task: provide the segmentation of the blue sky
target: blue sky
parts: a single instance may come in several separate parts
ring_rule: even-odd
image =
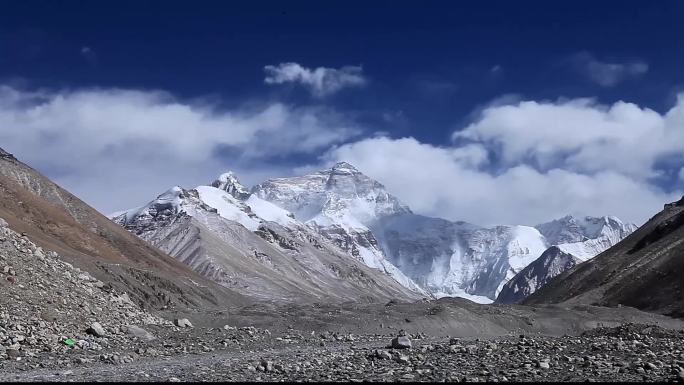
[[[246,184],[320,168],[336,160],[347,160],[383,183],[418,212],[479,223],[533,223],[565,214],[614,214],[636,222],[643,221],[684,188],[679,139],[683,137],[677,95],[684,90],[684,42],[680,28],[684,2],[573,1],[564,3],[535,1],[447,2],[348,1],[248,2],[126,2],[24,1],[5,4],[0,21],[0,114],[2,145],[106,213],[141,204],[175,183],[187,187],[206,182],[225,169],[235,169]]]

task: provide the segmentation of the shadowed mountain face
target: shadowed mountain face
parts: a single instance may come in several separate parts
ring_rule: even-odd
[[[0,217],[4,218],[15,231],[26,233],[29,238],[43,248],[57,252],[69,262],[121,291],[126,292],[142,306],[156,308],[167,306],[188,306],[219,307],[251,303],[248,299],[205,279],[178,261],[129,233],[83,202],[36,171],[22,163],[5,151],[0,149]]]
[[[524,304],[558,303],[562,302],[614,306],[620,304],[679,317],[684,316],[684,281],[681,277],[684,273],[684,197],[680,201],[665,205],[664,209],[636,231],[613,247],[591,260],[581,264],[557,277],[525,300]]]
[[[564,252],[557,246],[553,246],[548,249],[536,260],[526,267],[512,279],[504,285],[496,300],[497,303],[518,303],[535,291],[542,287],[554,277],[582,262],[581,260],[568,253]]]

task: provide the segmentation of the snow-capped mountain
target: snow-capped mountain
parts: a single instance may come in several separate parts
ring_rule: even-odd
[[[553,246],[548,249],[536,260],[526,267],[504,285],[500,293],[498,294],[496,302],[501,303],[518,303],[531,294],[543,286],[556,276],[572,268],[583,261],[564,251],[559,246]]]
[[[411,281],[435,296],[460,296],[484,303],[492,302],[506,283],[553,245],[579,253],[579,258],[588,259],[621,239],[634,229],[634,225],[625,225],[614,217],[576,219],[568,217],[535,227],[527,226],[500,226],[485,228],[466,223],[426,217],[414,214],[409,207],[387,192],[382,184],[366,176],[350,164],[341,161],[329,169],[303,176],[273,179],[252,188],[254,194],[294,213],[297,218],[362,260],[368,265],[391,271],[388,266],[393,265]],[[401,282],[405,282],[403,277],[393,274]]]
[[[188,190],[175,186],[145,205],[116,215],[113,219],[127,229],[190,266],[195,270],[225,286],[232,288],[251,297],[276,301],[332,299],[339,300],[381,298],[419,298],[417,294],[407,289],[385,273],[369,267],[348,255],[324,237],[295,219],[293,213],[249,193],[231,172],[222,175],[209,186],[201,186]]]
[[[173,255],[186,255],[178,258],[214,274],[227,274],[232,266],[217,267],[218,256],[214,255],[212,260],[189,255],[187,244],[177,240],[178,235],[171,236],[171,224],[186,216],[210,230],[214,235],[238,250],[254,249],[254,237],[263,240],[278,234],[281,244],[294,256],[306,247],[299,246],[296,253],[286,246],[290,242],[307,242],[314,239],[318,252],[343,254],[349,260],[362,264],[391,277],[413,292],[438,296],[459,296],[483,303],[490,303],[497,297],[505,284],[553,246],[582,260],[590,258],[621,240],[636,227],[611,217],[577,219],[570,216],[536,226],[499,226],[487,228],[463,222],[456,222],[414,214],[409,207],[388,192],[382,184],[370,178],[348,163],[340,162],[327,169],[302,176],[272,179],[247,190],[232,173],[223,174],[209,186],[200,186],[192,190],[173,188],[146,206],[119,214],[115,220]]]
[[[411,214],[410,209],[386,191],[383,185],[363,174],[353,166],[345,162],[339,162],[329,169],[323,170],[304,176],[272,179],[255,186],[252,190],[253,195],[277,205],[293,213],[297,219],[335,243],[339,247],[371,267],[385,271],[408,288],[420,292],[424,291],[394,265],[387,260],[369,226],[381,218],[399,214]]]
[[[637,229],[636,225],[629,223],[624,223],[614,216],[595,217],[575,218],[571,216],[567,216],[560,219],[535,226],[546,238],[550,244],[558,246],[561,250],[574,256],[584,261],[597,255],[620,241]]]
[[[554,245],[547,250],[536,260],[512,278],[503,288],[497,297],[497,302],[508,303],[518,303],[551,280],[554,277],[582,262],[590,259],[618,243],[638,228],[634,224],[624,223],[617,218],[612,216],[575,218],[570,215],[556,220],[535,226],[545,237],[548,243]]]

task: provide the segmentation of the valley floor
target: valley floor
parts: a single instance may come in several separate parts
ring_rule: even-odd
[[[293,330],[275,333],[248,327],[228,330],[216,328],[175,329],[159,326],[149,328],[159,338],[150,342],[131,341],[131,344],[100,352],[69,348],[59,353],[44,353],[17,361],[6,361],[0,364],[0,378],[6,381],[314,381],[591,381],[655,381],[684,380],[684,333],[651,326],[632,324],[613,328],[598,328],[576,336],[551,337],[530,335],[480,339],[465,339],[412,335],[412,349],[391,349],[386,347],[394,334],[363,335],[322,333],[304,333]]]

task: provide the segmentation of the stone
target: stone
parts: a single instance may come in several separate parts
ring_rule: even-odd
[[[260,363],[260,366],[264,368],[264,371],[269,372],[273,371],[274,369],[274,367],[273,362],[268,360],[262,359]]]
[[[179,327],[184,328],[192,328],[193,326],[191,322],[186,318],[181,318],[183,319],[175,319],[174,324]]]
[[[126,329],[127,334],[145,341],[151,341],[156,339],[156,337],[149,332],[142,328],[137,326],[132,325],[128,325]]]
[[[404,336],[400,336],[396,337],[392,340],[391,347],[395,349],[410,349],[412,346],[411,340],[408,337]]]
[[[408,356],[401,354],[403,355],[399,355],[396,359],[397,362],[402,364],[406,364],[410,363],[410,360]]]
[[[91,326],[85,331],[89,334],[93,335],[97,337],[103,337],[107,334],[106,333],[104,329],[98,322],[95,322],[91,324]]]
[[[0,218],[0,228],[5,228],[9,226],[7,222],[2,218]]]

